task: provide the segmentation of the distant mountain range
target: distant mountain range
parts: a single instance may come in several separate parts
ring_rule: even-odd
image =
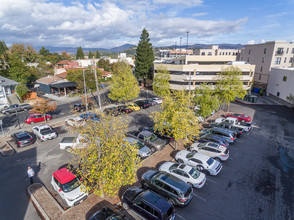
[[[118,53],[123,52],[128,49],[133,48],[135,49],[136,45],[129,44],[125,44],[123,45],[118,47],[110,48],[112,49],[98,48],[82,48],[83,52],[87,53],[90,51],[94,52],[95,51],[100,50],[98,51],[103,51],[111,53]],[[228,44],[222,43],[224,44],[197,44],[189,45],[189,49],[195,49],[197,48],[202,49],[207,48],[212,45],[217,45],[222,49],[239,49],[244,47],[243,45],[239,44]],[[52,53],[56,52],[59,53],[65,51],[71,54],[72,54],[76,53],[77,49],[77,47],[56,47],[46,46],[45,48],[49,50]],[[180,46],[178,45],[169,45],[171,46],[168,46],[154,47],[158,49],[171,48],[180,48]],[[186,48],[186,45],[182,45],[181,48]],[[36,47],[37,50],[41,49],[41,47]]]

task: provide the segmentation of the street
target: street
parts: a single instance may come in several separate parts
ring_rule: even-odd
[[[294,119],[293,112],[283,106],[266,105],[262,106],[248,106],[232,103],[229,111],[242,112],[253,116],[254,128],[249,134],[245,134],[229,147],[230,157],[224,164],[223,170],[216,176],[208,176],[205,186],[201,189],[194,189],[194,198],[186,208],[176,208],[177,219],[276,219],[293,219],[293,192],[292,188],[294,181],[293,177],[294,163],[293,157],[294,153]],[[39,219],[35,209],[29,201],[25,191],[29,183],[26,173],[27,165],[33,166],[37,175],[34,181],[41,182],[50,189],[51,174],[58,168],[71,160],[72,155],[65,151],[60,150],[58,144],[62,137],[67,136],[66,126],[59,126],[56,130],[60,133],[57,139],[44,142],[37,141],[34,145],[20,149],[16,154],[6,157],[0,157],[2,183],[1,184],[2,199],[0,205],[3,219],[28,219],[32,220]],[[144,125],[149,125],[153,122],[149,117],[150,112],[160,110],[160,105],[128,114],[130,125],[129,131]],[[61,117],[63,111],[69,113],[65,105],[60,107],[60,111],[55,118]]]

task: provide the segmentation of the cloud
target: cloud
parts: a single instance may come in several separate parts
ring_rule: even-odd
[[[190,0],[182,1],[181,0],[180,5],[178,0],[154,0],[152,1],[156,4],[160,4],[177,5],[188,6],[192,7],[193,6],[197,6],[202,5],[203,1],[201,0]]]
[[[191,15],[194,17],[198,17],[207,15],[209,13],[204,12],[202,13],[195,13]]]
[[[255,41],[253,40],[251,40],[246,43],[250,45],[252,44],[255,44]]]

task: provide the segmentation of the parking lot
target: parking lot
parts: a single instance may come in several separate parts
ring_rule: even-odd
[[[292,200],[293,194],[292,189],[293,181],[291,162],[284,164],[283,156],[291,155],[294,139],[294,123],[293,112],[282,106],[263,106],[247,107],[232,103],[230,111],[243,112],[252,116],[255,125],[251,133],[244,135],[229,147],[230,157],[224,164],[223,170],[216,176],[207,176],[207,181],[203,189],[194,189],[194,198],[186,208],[176,208],[177,219],[290,219],[294,217],[291,211],[293,207]],[[17,153],[9,157],[0,157],[1,171],[4,181],[1,186],[5,200],[1,199],[0,206],[5,219],[38,219],[33,206],[29,202],[24,192],[29,183],[26,177],[26,168],[29,164],[36,169],[37,177],[36,181],[44,184],[50,189],[50,182],[52,173],[71,159],[72,155],[65,151],[60,150],[58,144],[62,137],[73,135],[65,133],[66,125],[55,128],[59,134],[58,138],[44,142],[37,141],[34,145],[19,149]],[[158,105],[145,110],[141,110],[130,114],[130,126],[129,130],[133,130],[143,125],[151,125],[153,121],[149,119],[150,112],[160,110]],[[17,213],[12,210],[19,210]]]

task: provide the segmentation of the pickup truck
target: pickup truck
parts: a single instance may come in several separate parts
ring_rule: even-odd
[[[8,115],[12,113],[15,113],[17,110],[17,112],[22,111],[27,111],[31,109],[32,108],[31,105],[27,104],[20,105],[16,104],[12,104],[14,105],[11,105],[8,107],[1,110],[1,113]]]
[[[64,149],[68,151],[73,148],[78,147],[82,147],[86,144],[81,140],[83,140],[82,136],[79,135],[78,137],[65,137],[60,141],[59,146],[60,149],[64,150]]]
[[[236,132],[237,137],[240,138],[244,130],[243,128],[237,127],[231,124],[231,123],[226,122],[223,122],[219,123],[212,123],[208,126],[212,128],[214,127],[218,127],[223,128]]]
[[[215,120],[215,123],[218,124],[223,122],[232,124],[233,125],[236,127],[241,128],[246,132],[252,131],[250,130],[253,128],[251,123],[247,123],[239,122],[237,118],[228,117],[226,118],[219,118]]]
[[[37,125],[39,126],[34,126],[32,129],[33,133],[42,141],[50,140],[58,137],[57,132],[56,132],[48,125]]]
[[[149,131],[145,130],[142,131],[131,131],[127,133],[127,136],[132,137],[137,139],[143,143],[147,146],[150,147],[152,153],[156,151],[157,150],[161,150],[165,147],[166,143],[167,142],[159,138],[153,133]]]

